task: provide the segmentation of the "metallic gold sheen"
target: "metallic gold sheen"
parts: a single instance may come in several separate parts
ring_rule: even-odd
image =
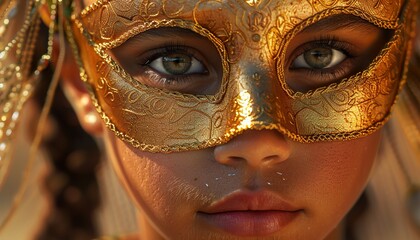
[[[78,15],[73,16],[73,27],[79,49],[82,78],[88,83],[98,110],[107,125],[120,138],[143,150],[154,152],[168,152],[198,149],[225,143],[246,129],[275,129],[296,141],[305,142],[352,139],[370,134],[383,125],[389,116],[390,110],[405,79],[413,34],[416,5],[414,0],[408,2],[385,0],[341,0],[271,1],[267,0],[253,1],[238,0],[224,1],[130,1],[104,0],[87,7]],[[321,20],[337,14],[351,14],[362,18],[380,27],[394,30],[394,36],[366,70],[340,82],[305,93],[296,92],[289,88],[284,78],[283,69],[286,49],[290,40],[303,29]],[[221,89],[215,95],[199,96],[166,91],[145,86],[130,76],[107,54],[107,50],[117,47],[132,37],[148,30],[162,27],[177,27],[189,29],[207,38],[214,43],[220,54],[224,71]]]
[[[18,124],[23,106],[30,96],[39,77],[40,72],[45,66],[45,61],[41,60],[34,72],[31,72],[32,57],[34,53],[35,45],[35,40],[38,33],[40,21],[38,17],[37,11],[34,11],[41,2],[28,0],[28,1],[11,0],[9,1],[0,1],[0,103],[0,188],[7,173],[12,160],[13,144],[12,142],[15,135],[15,129]],[[3,226],[1,222],[0,229]]]

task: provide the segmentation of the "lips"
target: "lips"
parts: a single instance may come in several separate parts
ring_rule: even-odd
[[[268,191],[251,192],[249,191],[237,191],[212,204],[198,214],[208,224],[222,231],[238,236],[267,236],[273,234],[282,230],[300,214],[302,210],[285,201],[278,195]]]

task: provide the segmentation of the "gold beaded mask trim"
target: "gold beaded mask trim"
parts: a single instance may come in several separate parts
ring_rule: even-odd
[[[351,139],[367,135],[376,130],[384,124],[401,86],[405,80],[408,60],[410,56],[414,25],[415,1],[406,1],[371,0],[299,1],[241,0],[219,1],[141,1],[102,0],[88,7],[72,18],[77,45],[82,79],[88,83],[96,107],[109,128],[119,137],[142,150],[154,152],[169,152],[199,149],[225,143],[235,136],[248,129],[275,129],[295,141],[304,142]],[[363,19],[378,27],[393,30],[393,35],[377,57],[362,71],[350,77],[306,92],[293,90],[285,79],[286,49],[296,35],[308,27],[330,17],[339,15],[347,15]],[[129,74],[110,52],[135,37],[151,31],[168,28],[184,29],[195,33],[211,42],[219,55],[222,69],[217,90],[211,94],[193,94],[152,87]]]

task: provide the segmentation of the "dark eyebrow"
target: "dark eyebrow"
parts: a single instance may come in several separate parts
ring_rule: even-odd
[[[310,33],[314,32],[325,31],[334,31],[340,29],[345,29],[352,30],[357,29],[360,31],[368,31],[372,29],[372,27],[377,27],[369,22],[359,17],[353,15],[343,14],[338,14],[340,15],[335,15],[321,20],[305,28],[302,32]]]

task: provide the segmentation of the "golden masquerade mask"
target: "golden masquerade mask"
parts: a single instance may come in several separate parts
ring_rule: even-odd
[[[311,142],[329,140],[347,140],[367,135],[378,129],[386,122],[399,90],[404,82],[411,51],[416,1],[339,0],[331,1],[280,1],[260,0],[246,1],[242,0],[220,1],[134,1],[102,0],[89,6],[72,18],[82,79],[88,83],[95,104],[106,124],[117,136],[142,150],[154,152],[168,152],[199,149],[225,143],[235,136],[248,129],[275,129],[292,139],[301,142]],[[287,47],[295,36],[308,27],[324,19],[340,14],[352,15],[363,19],[381,28],[394,30],[392,38],[367,69],[341,81],[305,92],[294,91],[286,81],[284,72]],[[217,91],[211,95],[190,94],[151,87],[133,77],[110,56],[109,52],[136,36],[153,30],[163,28],[187,29],[210,41],[219,54],[222,71]]]

